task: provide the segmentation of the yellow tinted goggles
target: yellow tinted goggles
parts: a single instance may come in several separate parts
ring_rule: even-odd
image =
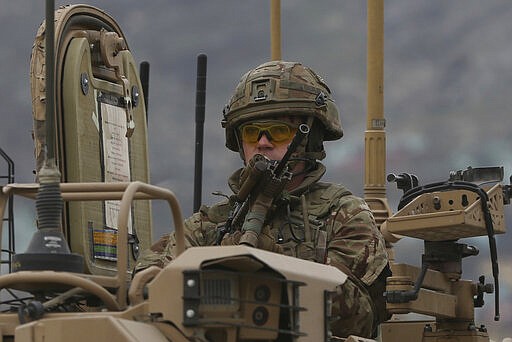
[[[249,143],[257,143],[261,137],[261,135],[265,133],[270,140],[275,143],[281,143],[290,141],[294,136],[297,130],[297,128],[292,127],[284,123],[249,123],[241,127],[241,135],[242,141]]]

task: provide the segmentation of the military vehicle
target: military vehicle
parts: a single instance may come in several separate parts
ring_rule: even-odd
[[[56,22],[55,27],[41,26],[35,41],[31,61],[31,88],[33,100],[34,132],[38,183],[14,183],[9,176],[0,194],[0,212],[6,219],[13,251],[12,206],[13,195],[34,199],[37,210],[37,229],[26,251],[9,256],[10,273],[0,275],[0,286],[10,295],[2,303],[6,308],[0,316],[0,340],[31,341],[343,341],[329,332],[330,296],[347,277],[336,268],[243,246],[184,248],[183,219],[179,203],[172,191],[148,183],[146,97],[147,91],[147,64],[138,70],[122,30],[111,16],[97,8],[86,5],[65,6],[54,12],[52,1],[47,1],[46,22]],[[393,254],[393,243],[406,236],[425,240],[425,250],[420,268],[394,262],[386,290],[387,310],[396,316],[413,312],[428,315],[426,320],[393,319],[381,325],[379,341],[490,341],[486,328],[475,322],[474,308],[483,305],[484,293],[495,293],[495,317],[499,319],[499,283],[495,233],[505,233],[504,206],[510,203],[511,185],[503,183],[503,167],[478,167],[452,172],[445,181],[420,186],[416,175],[405,173],[385,175],[385,120],[383,114],[383,1],[368,1],[368,110],[366,144],[365,198],[370,205]],[[149,247],[152,241],[150,200],[167,201],[176,232],[178,257],[163,269],[152,267],[133,275],[132,268],[141,250]],[[477,282],[462,279],[462,258],[477,254],[476,248],[457,242],[461,237],[488,236],[494,282],[490,285],[482,278]],[[272,59],[280,59],[279,2],[273,1]],[[396,213],[392,214],[385,193],[386,180],[397,184],[404,193]],[[205,72],[204,55],[198,58],[198,114],[200,122]],[[8,175],[12,175],[12,160],[0,149],[9,166]],[[346,341],[366,341],[353,335]]]

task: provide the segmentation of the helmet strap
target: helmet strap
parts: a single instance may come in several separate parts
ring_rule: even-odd
[[[310,118],[312,122],[307,122],[310,126],[310,132],[308,137],[307,144],[305,151],[304,157],[317,160],[322,160],[326,156],[323,144],[324,136],[324,129],[323,125],[317,120],[311,117]]]
[[[244,153],[243,146],[241,139],[239,136],[239,134],[238,129],[234,129],[235,140],[238,146],[238,149],[237,149],[241,158],[244,162],[245,164],[245,157]]]

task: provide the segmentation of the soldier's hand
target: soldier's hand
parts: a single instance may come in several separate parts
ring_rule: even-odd
[[[282,254],[283,252],[282,246],[276,243],[274,236],[270,233],[270,229],[268,225],[265,225],[262,230],[258,237],[258,248],[276,253],[278,253]]]
[[[234,231],[235,232],[225,234],[221,242],[221,245],[224,246],[235,245],[239,245],[240,239],[242,235],[242,232],[238,230]]]
[[[275,239],[271,233],[268,226],[265,226],[260,234],[259,233],[258,239],[257,248],[269,251],[276,253],[283,253],[282,247],[275,242]],[[237,231],[231,233],[225,234],[221,242],[222,246],[236,245],[240,245],[240,240],[243,235],[243,232],[237,230]]]

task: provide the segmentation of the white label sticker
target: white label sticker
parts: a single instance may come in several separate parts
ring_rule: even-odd
[[[125,109],[108,104],[101,103],[103,138],[104,166],[105,168],[105,182],[130,182],[130,165],[128,143],[128,138],[124,135],[127,129],[126,124],[126,116]],[[106,226],[114,229],[118,229],[118,218],[120,207],[120,201],[105,201]],[[132,223],[130,214],[128,224],[128,233],[132,234]]]

